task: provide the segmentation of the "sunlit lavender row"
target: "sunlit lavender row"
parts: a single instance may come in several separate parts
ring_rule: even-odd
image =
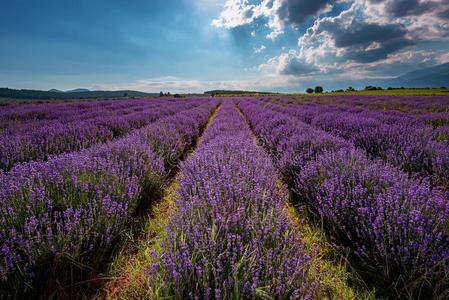
[[[58,277],[61,282],[73,280],[72,276],[80,269],[98,266],[111,255],[111,246],[132,216],[134,211],[141,201],[149,201],[148,195],[161,188],[166,179],[167,175],[188,148],[192,145],[217,105],[217,101],[203,101],[191,100],[188,106],[179,104],[173,108],[174,115],[163,118],[118,140],[94,146],[83,151],[64,154],[52,158],[45,162],[41,161],[18,164],[6,173],[0,171],[0,233],[1,249],[0,270],[2,290],[9,290],[11,297],[21,295],[30,289],[44,289],[44,286],[35,286],[34,281],[42,282],[47,276],[53,280]]]
[[[198,104],[198,100],[182,100],[162,102],[158,100],[149,100],[145,101],[137,101],[135,106],[131,101],[108,104],[96,101],[97,105],[90,105],[86,104],[76,106],[79,110],[70,111],[74,108],[72,103],[61,105],[55,110],[51,105],[35,108],[27,113],[27,107],[21,112],[22,105],[17,105],[17,115],[12,111],[3,112],[4,118],[13,118],[21,120],[18,124],[12,125],[0,132],[0,169],[9,170],[15,163],[33,160],[46,160],[49,156],[67,152],[77,151],[98,143],[121,137],[133,130],[144,126],[160,118],[171,115],[178,111],[190,108]],[[37,121],[25,121],[20,119],[23,117],[32,119],[37,118]]]
[[[403,297],[434,297],[448,288],[448,274],[449,242],[448,225],[449,209],[448,194],[437,187],[432,188],[427,178],[409,178],[407,174],[384,161],[369,158],[364,150],[356,146],[352,139],[345,140],[338,136],[327,133],[280,112],[264,107],[259,100],[240,100],[239,106],[254,130],[282,172],[294,193],[298,205],[308,205],[325,227],[333,244],[344,253],[349,253],[354,265],[368,282],[384,292]]]
[[[407,95],[390,95],[384,94],[374,95],[349,94],[345,95],[331,95],[309,96],[287,97],[263,97],[266,98],[277,98],[284,102],[313,102],[321,104],[330,104],[347,105],[351,107],[361,107],[384,110],[393,110],[409,112],[415,114],[420,114],[428,112],[448,112],[449,106],[448,96],[429,96]]]
[[[263,297],[273,299],[311,299],[319,286],[308,276],[311,266],[311,253],[306,252],[303,239],[284,214],[283,210],[287,196],[268,155],[254,143],[254,137],[231,100],[226,99],[205,133],[197,150],[186,162],[181,164],[180,185],[176,202],[176,211],[171,218],[166,228],[167,234],[161,238],[162,252],[153,254],[154,264],[149,267],[148,273],[154,298],[179,299],[257,299]]]
[[[442,185],[449,188],[449,126],[449,113],[428,113],[418,116],[396,111],[371,110],[347,106],[312,104],[282,106],[276,104],[269,104],[267,108],[284,113],[306,123],[310,124],[315,128],[323,130],[352,142],[355,146],[364,149],[371,157],[379,157],[409,173],[429,178],[433,186]]]

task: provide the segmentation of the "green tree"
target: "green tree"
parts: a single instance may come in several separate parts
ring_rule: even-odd
[[[351,86],[349,86],[346,90],[347,92],[351,92],[356,90]]]
[[[316,86],[314,90],[315,93],[322,93],[323,91],[323,87],[321,86]]]
[[[309,93],[309,94],[314,92],[314,89],[312,88],[307,88],[306,92]]]

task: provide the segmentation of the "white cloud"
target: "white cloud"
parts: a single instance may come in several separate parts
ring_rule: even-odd
[[[251,4],[249,0],[227,0],[218,18],[213,20],[211,23],[217,27],[230,28],[234,28],[243,25],[252,23],[255,20],[262,17],[267,19],[267,26],[272,29],[274,33],[267,38],[273,39],[284,32],[282,30],[284,26],[276,13],[284,0],[264,0],[259,4]],[[252,36],[256,36],[254,31],[254,35],[251,33]]]
[[[310,73],[317,71],[317,68],[313,65],[305,61],[305,59],[299,55],[297,53],[295,50],[291,50],[286,53],[282,53],[281,55],[268,59],[267,63],[261,65],[257,68],[261,71],[269,71],[274,72],[278,75],[293,75],[298,77],[301,76],[309,76]]]
[[[254,53],[260,53],[267,48],[265,47],[267,46],[263,45],[259,46],[261,47],[255,48],[254,49]]]
[[[275,91],[292,85],[292,80],[296,80],[296,79],[283,76],[278,76],[275,74],[267,74],[255,79],[233,80],[224,80],[220,81],[214,80],[193,80],[180,78],[172,76],[153,78],[141,79],[134,82],[122,84],[96,84],[94,89],[109,90],[135,90],[147,92],[157,92],[161,91],[173,93],[203,93],[204,91],[216,89],[241,90]],[[299,82],[294,84],[298,86]]]
[[[212,24],[218,27],[232,28],[253,22],[255,18],[260,17],[260,11],[257,5],[249,4],[249,0],[229,0],[224,4],[224,8],[220,14],[220,16],[212,21]]]
[[[284,31],[275,29],[276,30],[274,30],[270,33],[266,35],[266,37],[267,39],[271,39],[273,41],[280,35],[284,33]]]
[[[259,18],[265,18],[266,25],[273,31],[265,37],[274,40],[279,35],[284,33],[283,29],[287,26],[296,26],[302,24],[312,17],[317,17],[332,11],[334,0],[315,0],[311,1],[299,0],[262,0],[259,4],[254,4],[254,1],[246,0],[227,0],[224,5],[219,17],[213,20],[212,24],[218,27],[231,28],[252,23]]]

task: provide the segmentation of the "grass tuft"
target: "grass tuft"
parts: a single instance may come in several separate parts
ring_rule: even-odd
[[[174,207],[176,196],[175,192],[179,184],[176,177],[165,191],[165,195],[156,203],[152,207],[150,211],[140,218],[134,229],[127,232],[123,246],[110,265],[108,273],[111,279],[102,289],[100,289],[93,299],[147,299],[152,298],[148,285],[149,281],[144,270],[152,263],[151,251],[159,252],[160,246],[157,237],[163,236],[165,232],[164,228]]]
[[[326,236],[319,223],[310,221],[313,219],[308,217],[306,209],[294,207],[291,203],[291,199],[286,199],[285,213],[291,221],[292,225],[300,231],[304,240],[305,247],[310,252],[314,251],[313,261],[312,265],[311,274],[312,280],[319,283],[320,287],[318,291],[317,299],[335,299],[360,300],[364,299],[368,300],[375,299],[375,290],[370,290],[352,269],[346,257],[338,253],[327,240]]]

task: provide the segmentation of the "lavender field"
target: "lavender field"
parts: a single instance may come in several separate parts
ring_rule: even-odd
[[[155,98],[19,104],[0,106],[0,299],[48,298],[243,299],[448,299],[449,292],[449,96],[374,96],[347,95],[343,96],[301,96]],[[127,251],[130,257],[144,257],[138,269],[122,258]],[[112,271],[120,260],[137,274],[124,271],[115,276]],[[134,229],[143,219],[150,228],[160,228],[149,234]],[[163,220],[155,217],[155,209],[169,199]],[[134,240],[144,246],[134,251],[126,250]],[[337,268],[349,276],[348,281],[333,273]],[[344,281],[343,287],[333,289],[331,281]],[[323,247],[331,249],[324,256]]]

